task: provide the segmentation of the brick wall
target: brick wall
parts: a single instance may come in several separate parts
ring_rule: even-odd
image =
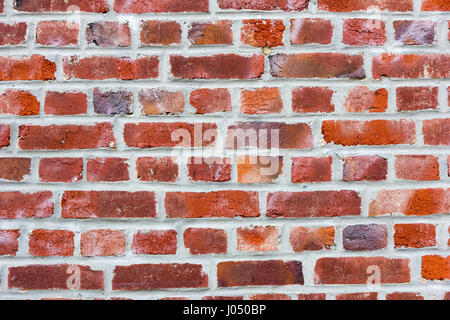
[[[131,299],[187,298],[194,299],[439,299],[449,298],[450,128],[449,108],[450,84],[450,1],[443,0],[93,0],[0,0],[0,299],[82,298]]]

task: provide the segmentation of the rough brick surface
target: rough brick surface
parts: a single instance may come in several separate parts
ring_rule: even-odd
[[[450,299],[449,282],[450,147],[450,2],[446,0],[0,0],[0,299],[47,300],[441,300]]]

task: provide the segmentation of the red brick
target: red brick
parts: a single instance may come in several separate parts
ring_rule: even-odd
[[[216,22],[208,22],[202,23],[198,22],[194,22],[190,25],[188,33],[188,38],[191,44],[196,45],[206,45],[233,44],[232,20],[221,20]]]
[[[201,299],[203,300],[243,300],[243,296],[206,296]]]
[[[259,54],[255,54],[251,56],[243,56],[235,54],[216,54],[218,55],[194,57],[186,57],[178,55],[171,55],[170,58],[171,72],[174,78],[189,79],[255,79],[260,77],[264,72],[264,56]]]
[[[114,0],[114,10],[119,13],[156,13],[179,12],[209,12],[209,4],[208,0],[168,0],[164,1],[154,0],[136,0],[131,2],[127,0]]]
[[[396,89],[397,101],[397,111],[413,111],[431,109],[437,109],[439,104],[438,97],[438,87],[399,87]]]
[[[373,57],[372,66],[372,72],[374,79],[381,79],[384,77],[404,79],[417,79],[446,78],[450,77],[450,55],[444,54],[435,54],[423,55],[407,54],[401,55],[395,54],[385,53],[380,56]]]
[[[240,109],[241,113],[248,114],[265,114],[280,113],[283,108],[283,104],[281,96],[280,88],[258,88],[260,89],[248,90],[241,90],[241,104]]]
[[[53,62],[40,55],[33,55],[29,57],[15,55],[17,56],[4,57],[0,57],[0,81],[16,81],[20,80],[24,81],[33,80],[41,80],[46,81],[51,80],[55,80],[56,64]]]
[[[386,300],[410,300],[408,301],[415,300],[424,300],[424,298],[420,293],[402,292],[396,292],[392,293],[386,294]]]
[[[17,252],[19,247],[18,238],[20,234],[19,230],[0,230],[0,256],[4,255],[8,255],[15,256]]]
[[[83,162],[82,158],[46,158],[40,160],[39,165],[39,177],[42,182],[59,182],[72,183],[82,180]]]
[[[35,218],[46,218],[52,216],[54,212],[53,195],[50,191],[44,191],[32,193],[23,193],[14,191],[12,192],[0,192],[0,219],[12,219]]]
[[[77,12],[78,10],[82,12],[89,12],[104,13],[108,12],[108,1],[106,0],[58,0],[23,0],[19,1],[15,1],[13,7],[15,10],[29,12]]]
[[[444,118],[446,119],[441,119],[423,120],[423,127],[422,131],[424,136],[424,143],[427,145],[446,145],[446,146],[450,145],[450,118]]]
[[[379,250],[387,247],[388,242],[387,237],[387,228],[383,225],[372,224],[368,225],[359,225],[347,226],[343,231],[342,237],[343,239],[343,246],[345,250],[352,251],[366,251]]]
[[[361,199],[356,191],[343,190],[341,191],[323,191],[301,192],[277,192],[268,194],[267,203],[267,216],[274,218],[280,217],[287,218],[312,217],[334,217],[352,215],[361,215]]]
[[[36,96],[28,91],[21,90],[7,89],[4,93],[0,95],[0,114],[9,114],[13,115],[26,116],[37,115],[39,114],[40,104]]]
[[[343,43],[348,45],[357,46],[380,46],[384,45],[387,39],[386,37],[385,22],[381,20],[373,19],[345,19],[343,27]]]
[[[115,148],[115,142],[114,134],[110,123],[97,123],[93,125],[51,125],[47,126],[29,125],[23,125],[19,126],[19,147],[23,150],[58,150],[81,149],[108,148]]]
[[[4,0],[0,0],[0,13],[3,13],[4,11]]]
[[[148,181],[171,182],[176,182],[178,178],[178,165],[175,157],[170,157],[155,158],[151,157],[141,157],[136,160],[136,164],[137,178],[142,181]]]
[[[365,293],[355,293],[341,294],[337,294],[336,296],[336,300],[378,300],[378,293],[376,292],[367,292]]]
[[[270,294],[253,294],[249,296],[249,299],[252,300],[266,300],[270,301],[281,300],[292,300],[291,297],[285,294],[281,294],[274,293]]]
[[[230,92],[226,89],[218,88],[220,89],[200,89],[192,91],[190,95],[190,103],[196,110],[195,114],[204,114],[222,112],[232,111],[231,98]]]
[[[9,267],[8,282],[8,286],[10,289],[14,288],[22,290],[65,290],[69,289],[68,285],[77,285],[70,281],[77,273],[77,268],[80,272],[80,290],[104,290],[104,275],[103,271],[92,270],[89,266],[62,264],[57,265],[31,265],[15,267]]]
[[[34,230],[30,233],[29,238],[29,253],[34,256],[46,257],[53,256],[72,256],[74,251],[74,234],[72,231],[62,230],[44,230]]]
[[[343,179],[345,181],[377,181],[386,180],[387,174],[388,164],[387,159],[382,158],[378,156],[352,156],[344,158]]]
[[[238,156],[237,161],[238,183],[268,183],[275,182],[279,177],[282,173],[283,169],[283,157],[257,156]]]
[[[86,33],[86,38],[87,44],[93,44],[98,47],[127,47],[131,46],[131,32],[128,23],[112,22],[101,21],[87,24]]]
[[[231,148],[238,149],[246,147],[256,147],[260,149],[270,149],[274,148],[289,149],[309,149],[313,147],[313,138],[311,129],[309,125],[305,123],[288,123],[290,124],[279,122],[239,122],[234,125],[229,127],[227,133],[226,142],[227,148]]]
[[[402,21],[394,21],[393,24],[395,31],[395,39],[403,44],[408,45],[417,45],[432,44],[435,39],[435,35],[436,23],[432,21],[418,20],[415,21],[411,20],[406,20]]]
[[[124,266],[117,266],[114,271],[114,276],[112,282],[112,290],[147,290],[173,288],[201,288],[208,287],[208,276],[203,269],[202,265],[194,264],[147,264]]]
[[[445,0],[425,0],[422,2],[422,6],[421,10],[424,11],[450,11],[450,4]]]
[[[315,294],[298,294],[297,296],[298,300],[326,300],[326,294],[324,293],[317,293]]]
[[[395,232],[394,236],[394,240],[395,248],[399,248],[403,247],[410,248],[419,248],[432,247],[436,245],[436,229],[435,225],[429,224],[417,223],[419,224],[396,224],[394,227]]]
[[[383,190],[379,192],[369,206],[369,216],[375,216],[389,214],[399,213],[407,216],[414,215],[422,216],[436,214],[444,214],[450,212],[450,189],[442,189],[436,188],[434,189],[399,190]]]
[[[321,250],[325,249],[329,250],[333,246],[335,245],[335,231],[334,227],[310,228],[299,227],[291,228],[289,239],[291,245],[294,252],[313,251]]]
[[[333,32],[334,28],[330,20],[322,19],[316,19],[306,18],[304,19],[291,19],[291,34],[290,38],[291,44],[296,44],[300,45],[305,44],[329,44],[332,42]]]
[[[215,157],[207,158],[197,158],[191,157],[187,165],[188,173],[188,177],[193,181],[216,182],[223,182],[231,180],[231,160],[228,158],[219,158]]]
[[[386,0],[318,0],[318,9],[324,11],[343,12],[362,11],[377,12],[373,10],[389,11],[398,12],[405,12],[413,10],[413,0],[400,0],[396,1]]]
[[[36,43],[45,46],[59,47],[66,46],[71,46],[78,45],[79,41],[79,24],[66,21],[40,21],[36,27]]]
[[[241,43],[248,45],[255,47],[274,47],[283,46],[283,35],[285,28],[282,20],[267,20],[254,19],[250,20],[242,20],[241,37]]]
[[[294,183],[302,183],[323,182],[332,181],[332,156],[328,157],[323,157],[319,158],[311,157],[301,157],[292,159],[292,176],[291,181]]]
[[[368,112],[370,113],[385,112],[388,106],[388,91],[384,88],[371,91],[367,86],[360,86],[354,88],[350,90],[344,105],[345,111],[350,112]]]
[[[132,251],[135,254],[162,255],[176,254],[177,250],[177,232],[174,230],[154,230],[147,232],[139,232],[133,236]]]
[[[12,181],[22,181],[24,178],[24,176],[30,174],[31,160],[30,158],[0,158],[0,179],[4,179]]]
[[[61,203],[62,209],[62,217],[72,219],[116,218],[152,218],[156,217],[156,202],[154,193],[142,191],[138,192],[114,191],[65,191],[62,197]]]
[[[181,26],[175,21],[152,21],[142,21],[141,25],[140,40],[143,45],[159,45],[166,46],[174,44],[181,44],[181,39],[182,33]]]
[[[222,9],[249,10],[263,10],[270,11],[274,10],[293,11],[302,11],[308,9],[308,0],[244,0],[218,0],[219,7]]]
[[[8,124],[0,124],[0,148],[2,148],[10,145],[10,125]]]
[[[141,148],[156,148],[167,147],[169,148],[179,146],[190,148],[196,146],[208,146],[214,141],[206,141],[203,138],[201,142],[195,141],[196,133],[204,138],[206,133],[206,135],[210,134],[214,135],[216,132],[216,124],[210,123],[197,123],[195,124],[179,122],[163,123],[126,123],[124,129],[124,140],[128,147]]]
[[[416,137],[415,122],[412,120],[402,119],[400,120],[376,120],[368,121],[346,120],[325,120],[322,124],[322,133],[326,142],[345,146],[368,145],[412,144],[416,143]]]
[[[0,46],[9,45],[11,46],[16,45],[20,45],[24,43],[26,39],[27,31],[27,23],[23,22],[10,24],[6,23],[0,23]]]
[[[333,94],[335,92],[327,87],[300,87],[292,90],[292,108],[294,112],[301,113],[331,113],[335,111],[335,107],[332,100]]]
[[[57,92],[47,91],[45,98],[44,113],[52,115],[72,115],[87,114],[87,95],[84,93],[75,91],[71,92]]]
[[[133,102],[133,95],[131,92],[123,90],[107,90],[105,91],[98,88],[94,88],[93,93],[93,100],[94,112],[98,114],[115,115],[123,115],[132,114]]]
[[[166,193],[165,206],[167,217],[172,218],[209,218],[218,217],[231,218],[240,216],[243,217],[258,217],[260,213],[258,196],[258,192],[232,191],[215,191],[210,193],[182,192],[170,192]]]
[[[367,272],[369,266],[376,266],[380,268],[381,283],[406,283],[410,282],[410,274],[409,259],[391,259],[383,257],[356,257],[334,258],[329,257],[325,258],[320,258],[317,260],[314,272],[314,280],[315,284],[366,284],[371,274]]]
[[[421,181],[438,180],[440,179],[439,170],[439,165],[438,158],[433,156],[419,155],[397,155],[395,159],[395,166],[396,176],[398,179],[409,180]]]
[[[63,71],[66,79],[104,80],[109,79],[132,80],[157,78],[159,74],[159,61],[158,57],[146,56],[141,56],[135,59],[124,57],[117,57],[97,56],[82,58],[79,56],[72,56],[70,57],[64,57],[62,62],[63,66]]]
[[[252,252],[260,252],[277,251],[280,240],[280,233],[277,227],[273,226],[253,226],[248,228],[237,228],[236,232],[237,242],[237,250],[241,251]]]
[[[81,255],[86,257],[97,256],[119,256],[124,255],[125,251],[126,242],[126,238],[125,234],[121,231],[117,230],[92,230],[85,232],[81,234]]]
[[[96,158],[94,159],[88,159],[87,164],[87,181],[92,182],[100,182],[102,181],[107,182],[126,181],[130,179],[128,169],[128,164],[126,163],[126,159],[118,158]]]
[[[450,279],[450,256],[444,257],[437,255],[427,255],[422,257],[422,278],[429,280],[446,280]]]
[[[189,228],[185,230],[183,236],[184,242],[184,246],[189,249],[189,253],[193,255],[204,254],[225,254],[227,251],[227,235],[226,231],[221,229],[203,228]]]
[[[270,66],[270,71],[272,76],[278,78],[338,78],[361,79],[365,79],[365,73],[363,67],[364,59],[362,55],[352,55],[337,53],[327,53],[319,52],[317,53],[277,54],[269,56]]]
[[[142,113],[145,115],[159,115],[178,114],[183,112],[185,104],[183,91],[175,91],[173,92],[162,89],[144,89],[139,91],[139,101],[142,106]]]
[[[253,286],[270,285],[278,286],[285,285],[303,285],[304,283],[302,268],[302,263],[299,261],[265,260],[263,261],[230,261],[217,263],[217,279],[219,288],[220,287]]]

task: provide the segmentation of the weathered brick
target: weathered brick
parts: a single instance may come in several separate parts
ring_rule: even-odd
[[[322,157],[318,158],[312,157],[300,157],[292,159],[291,178],[292,183],[302,183],[323,182],[332,181],[332,157]]]
[[[27,31],[27,23],[23,22],[19,22],[17,23],[0,23],[0,46],[4,46],[6,45],[11,46],[24,44],[26,39]]]
[[[286,294],[281,294],[273,293],[271,294],[255,294],[249,295],[249,300],[266,300],[270,301],[281,300],[292,300],[291,297]]]
[[[334,28],[330,20],[322,19],[318,19],[307,18],[303,19],[291,19],[291,24],[290,37],[291,44],[296,44],[300,45],[305,44],[330,44],[332,41]]]
[[[334,227],[310,228],[299,227],[291,228],[289,239],[291,245],[294,252],[313,251],[321,250],[325,249],[329,250],[333,246],[335,245],[335,231]]]
[[[192,91],[190,95],[190,104],[196,109],[195,114],[203,114],[223,112],[232,111],[231,96],[230,92],[226,89],[218,88],[220,89],[200,89]]]
[[[376,120],[368,121],[346,120],[326,120],[322,122],[322,133],[326,142],[345,146],[368,145],[412,144],[416,143],[416,135],[415,122],[412,120],[402,119],[400,120]]]
[[[221,20],[216,22],[206,22],[202,23],[198,22],[194,22],[190,25],[188,33],[188,38],[191,44],[196,45],[215,45],[224,44],[222,45],[233,44],[232,20]]]
[[[181,91],[175,91],[173,92],[162,89],[144,89],[139,91],[139,101],[142,106],[142,113],[145,115],[157,115],[178,114],[183,112],[185,104],[184,97],[184,93]]]
[[[330,113],[334,112],[335,108],[332,100],[334,91],[326,87],[304,87],[300,88],[292,89],[292,108],[294,112],[299,113]]]
[[[176,182],[178,175],[178,165],[175,157],[164,157],[160,158],[148,157],[141,157],[136,160],[136,164],[137,178],[142,181]]]
[[[21,56],[0,57],[0,81],[16,81],[20,80],[24,81],[33,80],[41,80],[46,81],[51,80],[55,80],[56,65],[55,62],[51,61],[40,55],[35,54],[29,57]]]
[[[196,255],[201,254],[225,254],[227,251],[227,235],[226,231],[221,229],[203,228],[189,228],[185,230],[183,236],[184,242],[184,246],[189,249],[190,254]]]
[[[8,124],[0,124],[0,148],[6,147],[9,146],[10,142],[10,125]]]
[[[239,216],[244,217],[258,217],[260,213],[258,195],[256,192],[237,191],[215,191],[210,193],[190,192],[170,192],[166,193],[165,202],[166,215],[170,218],[209,218],[218,217],[231,218]]]
[[[427,145],[446,145],[446,146],[450,145],[450,118],[444,118],[446,119],[441,119],[423,120],[423,127],[422,131],[424,136],[424,143]]]
[[[439,171],[439,165],[438,158],[433,156],[419,155],[397,155],[395,159],[395,166],[396,176],[398,179],[409,180],[423,181],[432,180],[440,180]]]
[[[384,45],[387,39],[386,36],[385,22],[381,20],[375,19],[348,19],[344,21],[343,30],[343,43],[348,45],[357,46],[380,46]]]
[[[63,218],[74,219],[114,218],[152,218],[156,217],[156,205],[155,194],[152,192],[147,192],[143,191],[139,192],[111,191],[65,191],[61,199],[62,212],[61,214]]]
[[[386,180],[387,174],[388,164],[387,159],[377,156],[352,156],[344,158],[344,162],[343,177],[344,181],[375,181]]]
[[[409,300],[407,301],[416,300],[424,300],[424,298],[420,293],[402,292],[396,292],[392,293],[386,294],[386,300]]]
[[[285,285],[303,285],[304,283],[302,268],[302,263],[299,261],[265,260],[263,261],[234,261],[220,262],[217,266],[217,279],[219,288],[220,287],[253,286],[270,285],[278,286]]]
[[[83,169],[83,158],[42,158],[39,163],[39,177],[42,182],[58,182],[71,183],[79,181],[82,179]]]
[[[385,112],[388,106],[388,91],[384,88],[375,90],[371,90],[366,86],[359,86],[350,90],[347,97],[344,105],[345,111],[350,112],[368,112],[370,113]]]
[[[170,58],[171,72],[174,78],[189,79],[255,79],[260,77],[264,71],[264,56],[259,54],[255,54],[251,56],[245,56],[234,54],[218,54],[212,56],[186,57],[179,55],[171,55]]]
[[[0,230],[0,256],[6,255],[15,256],[18,250],[19,246],[19,244],[18,239],[20,235],[20,231],[18,230]]]
[[[119,13],[156,13],[179,12],[209,12],[209,4],[208,0],[167,0],[163,1],[155,0],[136,0],[131,2],[127,0],[114,0],[114,10]]]
[[[42,21],[37,24],[36,29],[36,43],[45,46],[57,47],[72,46],[78,45],[79,41],[79,24],[66,21]]]
[[[228,158],[220,158],[216,157],[204,158],[198,158],[191,157],[187,165],[188,173],[188,177],[193,181],[216,182],[225,182],[231,180],[231,160]]]
[[[275,182],[279,177],[282,173],[283,169],[283,157],[257,156],[238,156],[237,160],[238,182],[241,183],[268,183]]]
[[[182,33],[181,26],[175,21],[155,21],[149,20],[147,21],[142,21],[141,24],[140,40],[143,45],[147,45],[151,46],[156,45],[160,45],[165,46],[175,44],[181,44],[181,37]]]
[[[73,115],[86,114],[88,102],[87,101],[87,95],[84,93],[75,91],[67,92],[60,92],[48,91],[45,96],[44,111],[46,114],[55,115]]]
[[[280,241],[280,233],[277,227],[273,226],[253,226],[248,228],[237,228],[236,232],[237,242],[237,250],[241,251],[254,252],[260,252],[277,251]]]
[[[298,294],[297,296],[298,300],[326,300],[326,294],[324,293],[316,293],[314,294]]]
[[[10,158],[0,158],[0,179],[3,179],[13,181],[22,181],[26,175],[30,174],[31,159],[29,158],[8,157]]]
[[[75,274],[80,274],[79,289],[84,290],[104,290],[104,273],[100,270],[92,270],[89,266],[79,265],[59,264],[57,265],[31,265],[15,267],[9,267],[8,280],[8,287],[23,290],[64,290],[76,288],[77,282],[72,283],[71,279]]]
[[[394,243],[396,248],[400,248],[402,247],[409,248],[419,248],[432,247],[436,245],[436,229],[435,225],[429,224],[418,223],[416,224],[396,224],[394,227],[395,232],[394,237]]]
[[[101,182],[99,181],[109,182],[126,181],[130,179],[128,169],[128,164],[126,163],[126,159],[120,158],[96,158],[94,159],[88,159],[87,164],[87,181],[92,182]]]
[[[123,90],[117,91],[103,91],[98,88],[94,88],[93,93],[93,102],[94,110],[97,114],[116,115],[123,115],[132,113],[133,98],[133,94],[131,92]]]
[[[387,247],[388,242],[387,237],[387,228],[383,225],[371,224],[369,225],[355,225],[346,227],[343,231],[343,245],[345,250],[354,251],[380,250]]]
[[[126,239],[125,235],[122,231],[116,230],[110,230],[105,229],[101,230],[92,230],[85,232],[81,234],[81,255],[86,257],[97,256],[120,256],[125,253]]]
[[[396,92],[397,111],[414,111],[430,109],[437,109],[439,103],[438,98],[438,87],[397,87]]]
[[[422,257],[422,278],[429,280],[446,280],[450,279],[450,256],[444,257],[437,255],[426,255]]]
[[[46,230],[41,229],[37,230],[34,230],[30,233],[29,238],[29,253],[34,256],[46,257],[53,256],[72,256],[74,252],[74,234],[72,231],[64,230]]]
[[[421,11],[450,11],[450,4],[445,0],[424,0],[422,3]]]
[[[274,10],[293,11],[300,11],[308,9],[308,0],[218,0],[219,7],[222,9],[249,10],[263,10],[270,11]]]
[[[266,87],[252,90],[241,90],[241,105],[240,109],[241,113],[248,114],[265,114],[280,113],[283,108],[283,104],[281,96],[280,88],[270,88]]]
[[[174,230],[154,230],[147,232],[139,232],[133,236],[132,251],[135,254],[162,255],[176,254],[177,250],[177,232]]]
[[[107,79],[133,80],[157,78],[159,74],[159,61],[158,57],[146,56],[141,56],[135,59],[123,57],[114,57],[98,56],[82,58],[78,56],[63,57],[63,71],[66,79],[106,80]]]
[[[361,215],[361,199],[357,192],[353,191],[344,190],[342,191],[323,191],[301,192],[281,192],[269,193],[267,199],[267,216],[274,218],[281,217],[281,218],[310,217],[334,217],[352,215]]]
[[[23,125],[19,126],[19,147],[23,150],[57,150],[80,149],[111,148],[115,147],[115,140],[113,131],[110,123],[97,123],[93,125],[51,125],[47,126],[27,125]]]
[[[376,292],[366,292],[364,293],[355,293],[341,294],[337,294],[336,296],[336,300],[378,300],[378,293]]]
[[[325,257],[317,260],[314,272],[314,280],[315,284],[366,284],[371,274],[367,274],[368,267],[373,266],[380,268],[381,284],[395,283],[406,283],[410,282],[410,274],[409,259],[402,259],[379,257],[348,257],[338,258]]]
[[[0,219],[11,219],[36,218],[46,218],[54,214],[53,194],[49,191],[43,191],[32,193],[23,193],[15,191],[10,192],[0,192]]]
[[[112,22],[102,21],[87,24],[86,31],[86,38],[87,44],[91,44],[100,47],[127,47],[131,46],[131,32],[128,23]]]
[[[87,12],[104,13],[108,12],[108,0],[97,0],[93,1],[85,0],[21,0],[19,1],[14,1],[13,7],[15,10],[29,12],[77,12],[75,11]]]
[[[385,11],[402,12],[413,11],[413,0],[400,0],[396,1],[386,0],[324,0],[318,0],[318,9],[324,11],[342,12],[363,11],[374,11],[378,10]]]
[[[282,20],[267,20],[253,19],[251,20],[243,20],[242,23],[243,25],[241,29],[241,43],[248,45],[255,47],[274,47],[283,46],[283,35],[285,28]]]
[[[188,263],[182,264],[172,263],[174,264],[147,264],[124,266],[116,266],[112,283],[112,290],[133,290],[131,291],[176,288],[203,288],[208,286],[208,276],[204,271],[202,265]]]
[[[402,190],[383,190],[377,193],[376,197],[369,205],[369,216],[377,216],[387,214],[399,213],[407,216],[412,215],[416,215],[420,216],[438,214],[444,214],[450,212],[450,190],[437,188],[433,189]]]
[[[403,44],[408,45],[419,45],[432,44],[435,39],[435,33],[436,23],[432,21],[418,20],[406,20],[402,21],[394,21],[393,24],[395,31],[395,39]]]
[[[6,114],[23,116],[27,116],[38,115],[40,108],[40,104],[37,97],[28,91],[21,90],[7,89],[4,93],[0,95],[0,114]]]
[[[361,79],[365,79],[365,73],[363,67],[364,59],[362,55],[352,55],[337,53],[324,53],[321,52],[317,53],[282,54],[276,54],[269,57],[270,65],[270,71],[272,76],[278,78],[338,78]]]

